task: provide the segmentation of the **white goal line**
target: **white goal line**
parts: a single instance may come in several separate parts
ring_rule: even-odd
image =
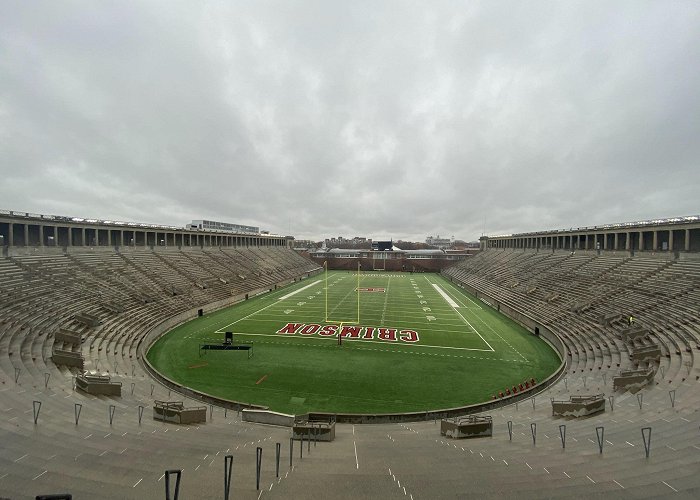
[[[370,343],[384,345],[388,347],[392,346],[411,349],[416,348],[428,348],[454,350],[474,351],[485,352],[496,352],[492,349],[487,349],[445,346],[439,346],[423,344],[402,344],[383,341],[377,341],[358,339],[352,339],[344,337],[342,342],[349,342]],[[282,334],[268,334],[258,333],[234,332],[234,335],[243,335],[254,336],[273,337],[282,340],[294,339],[299,340],[332,340],[337,342],[337,337],[297,336]],[[222,332],[213,332],[217,334]]]

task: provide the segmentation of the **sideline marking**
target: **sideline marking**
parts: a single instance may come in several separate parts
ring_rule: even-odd
[[[474,331],[489,348],[490,352],[496,352],[493,348],[470,322],[455,308],[453,308],[454,312],[461,317],[464,322]],[[425,278],[431,285],[435,286],[426,276]],[[482,350],[485,351],[487,350]]]
[[[449,287],[457,297],[456,300],[466,308],[470,309],[474,308],[479,309],[484,309],[480,305],[472,300],[469,296],[465,294],[466,290],[456,287],[453,283],[449,281],[445,281],[445,284],[450,286]],[[474,306],[472,307],[465,304],[462,300],[462,298],[470,302]]]
[[[379,344],[389,346],[396,346],[414,348],[425,348],[446,349],[472,351],[489,352],[496,352],[492,349],[486,349],[459,347],[404,343],[400,345],[398,342],[384,341],[377,341],[358,339],[343,338],[343,342],[351,342]],[[259,336],[272,337],[280,339],[296,339],[300,340],[304,339],[309,340],[335,340],[337,343],[337,337],[300,336],[277,334],[248,333],[244,332],[235,332],[235,335]]]
[[[259,379],[256,383],[256,385],[260,384],[261,383],[266,379],[268,375],[266,373],[264,376]]]
[[[449,296],[447,294],[439,285],[435,283],[431,283],[431,284],[435,289],[451,307],[455,308],[459,308],[460,306]]]
[[[306,286],[298,289],[283,296],[278,299],[278,301],[284,300],[301,292],[304,290],[309,288],[321,282],[321,280],[319,280]]]
[[[480,315],[476,315],[476,318],[483,323],[485,327],[491,331],[497,336],[511,349],[523,359],[527,362],[529,360],[524,356],[514,347],[483,319]],[[468,321],[467,324],[474,329],[475,332],[486,342],[476,329]],[[467,321],[459,312],[455,310],[465,321]],[[425,279],[432,283],[426,276]],[[457,290],[452,284],[451,286],[456,290]],[[463,293],[460,295],[464,295]]]
[[[265,310],[275,305],[277,305],[278,301],[276,301],[260,309],[255,311],[250,314],[218,329],[213,333],[223,333],[227,327],[228,328],[233,325]],[[278,300],[281,300],[288,296],[321,282],[320,280],[304,287]]]

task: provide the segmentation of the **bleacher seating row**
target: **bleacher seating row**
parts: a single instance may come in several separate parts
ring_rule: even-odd
[[[283,249],[210,250],[40,255],[0,259],[0,478],[0,497],[33,498],[40,494],[71,492],[74,498],[164,498],[166,469],[182,470],[181,498],[224,498],[223,467],[226,455],[234,455],[230,498],[520,498],[696,498],[700,496],[699,371],[694,358],[698,348],[700,263],[692,262],[598,256],[488,250],[444,272],[454,282],[475,291],[493,305],[502,304],[532,317],[561,336],[568,352],[566,376],[544,393],[489,413],[492,437],[480,437],[465,443],[441,435],[440,422],[428,421],[407,424],[337,425],[333,442],[293,442],[290,429],[246,422],[235,412],[203,404],[159,385],[134,362],[139,339],[158,323],[186,311],[314,270],[313,264]],[[121,382],[121,397],[91,394],[74,388],[76,370],[54,365],[50,358],[54,349],[80,351],[92,372],[109,372],[113,382]],[[141,416],[158,401],[175,401],[206,414],[206,423],[173,424]],[[604,396],[607,408],[586,418],[553,417],[550,400],[566,401],[592,394]],[[654,369],[653,383],[636,394],[613,390],[613,375],[634,367]],[[633,363],[632,352],[655,345],[663,352],[658,361]],[[646,457],[641,428],[653,428],[650,454]],[[93,328],[75,318],[87,314],[100,320]],[[637,318],[634,333],[625,321],[629,314]],[[259,478],[255,468],[258,447],[262,458]],[[277,442],[282,446],[278,475],[276,468]],[[597,440],[599,428],[605,428],[601,449]]]
[[[566,342],[570,373],[644,367],[642,352],[653,351],[655,345],[663,353],[658,363],[668,378],[682,372],[683,367],[694,366],[695,353],[700,347],[697,298],[700,287],[700,261],[667,259],[647,257],[611,257],[605,255],[504,250],[488,250],[442,272],[446,277],[483,297],[522,313],[559,335]],[[621,338],[628,325],[630,315],[638,325],[644,325],[648,334],[632,342],[623,342]]]

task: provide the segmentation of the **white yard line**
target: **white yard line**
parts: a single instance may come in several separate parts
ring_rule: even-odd
[[[460,350],[486,352],[496,352],[492,349],[485,349],[430,345],[420,344],[414,344],[384,341],[377,341],[358,339],[351,339],[344,337],[342,342],[349,342],[368,343],[379,344],[387,346],[391,346],[415,348],[432,348],[437,349]],[[333,340],[337,342],[337,336],[322,337],[316,336],[301,336],[286,334],[265,334],[257,333],[233,332],[237,335],[257,336],[272,337],[280,339],[289,339],[324,340]]]
[[[388,278],[386,289],[385,292],[385,298],[383,307],[382,312],[381,321],[381,325],[384,326],[387,306],[389,295],[389,290],[391,279],[391,277]]]

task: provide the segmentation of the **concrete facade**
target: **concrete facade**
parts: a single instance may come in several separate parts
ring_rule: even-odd
[[[480,241],[482,251],[489,248],[582,251],[611,252],[622,252],[632,256],[639,252],[664,253],[678,256],[681,253],[700,252],[700,216],[688,216],[676,218],[611,224],[598,226],[496,236],[481,236]]]
[[[73,247],[131,247],[135,248],[176,247],[293,247],[293,237],[264,234],[239,234],[221,231],[194,230],[172,226],[141,223],[108,221],[0,210],[0,244],[6,255],[10,248],[35,248],[56,247],[66,249]]]

